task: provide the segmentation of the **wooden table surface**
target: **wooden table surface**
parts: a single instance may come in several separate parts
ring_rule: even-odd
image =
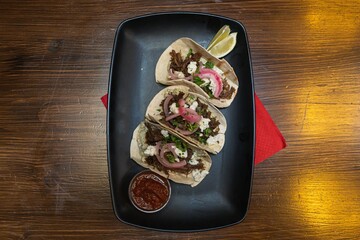
[[[330,1],[305,0],[301,1],[181,1],[55,1],[51,0],[25,1],[2,0],[0,4],[0,181],[0,239],[360,239],[360,2],[356,0]],[[247,28],[251,50],[256,91],[286,139],[288,147],[255,167],[250,207],[246,218],[242,223],[222,229],[197,233],[168,233],[141,229],[119,222],[113,213],[109,188],[106,137],[106,112],[99,98],[107,92],[110,61],[115,31],[119,23],[127,18],[148,13],[175,10],[206,12],[225,16],[241,21]]]

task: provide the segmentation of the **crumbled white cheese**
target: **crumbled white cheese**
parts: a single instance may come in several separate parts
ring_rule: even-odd
[[[156,152],[156,147],[151,145],[149,145],[144,152],[145,155],[150,156],[154,156]]]
[[[194,159],[190,159],[188,163],[191,165],[196,165],[200,162],[198,160]]]
[[[198,105],[198,102],[196,101],[194,101],[190,106],[189,108],[193,110],[197,110],[196,109]]]
[[[220,143],[221,138],[221,134],[220,136],[219,134],[215,136],[211,136],[207,139],[206,143],[207,141],[207,144],[211,145]]]
[[[194,165],[196,165],[200,162],[197,160],[198,158],[196,150],[191,157],[190,162],[189,160],[189,164]]]
[[[167,130],[161,130],[161,134],[166,138],[170,135],[169,134]]]
[[[194,61],[192,61],[188,64],[187,69],[188,73],[191,74],[192,74],[196,71],[197,67],[197,63]]]
[[[192,175],[194,180],[197,181],[197,182],[202,180],[209,172],[205,170],[201,171],[197,169],[196,169],[192,171]]]
[[[186,151],[183,152],[183,151],[177,148],[175,148],[175,152],[178,156],[182,158],[186,158],[188,156],[188,152]]]
[[[209,122],[212,121],[208,118],[203,118],[202,116],[202,118],[199,122],[199,127],[202,133],[206,128],[209,128]]]
[[[179,113],[178,106],[177,108],[176,103],[172,103],[170,106],[170,111],[175,114]]]
[[[205,82],[200,85],[202,87],[207,85],[211,82],[210,79],[206,78],[201,78],[203,79],[201,80]]]
[[[214,81],[210,81],[209,89],[211,90],[213,94],[215,93],[216,89],[216,85]]]

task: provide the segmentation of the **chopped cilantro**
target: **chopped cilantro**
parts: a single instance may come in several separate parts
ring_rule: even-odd
[[[170,138],[171,142],[175,143],[175,146],[180,150],[183,152],[185,152],[187,149],[187,144],[179,138],[173,135],[170,135]]]
[[[190,101],[195,100],[195,96],[191,95],[188,96],[188,97]]]
[[[196,76],[193,78],[193,82],[199,86],[203,84],[204,82],[200,77]]]
[[[191,124],[192,123],[187,122],[186,125],[187,130],[192,131],[193,131],[199,126],[195,123]]]
[[[176,162],[175,161],[175,158],[173,154],[169,153],[168,153],[165,155],[167,160],[172,163]]]
[[[193,53],[191,48],[190,48],[187,54],[186,58],[189,58]]]
[[[179,122],[175,119],[171,120],[170,121],[171,125],[175,126],[176,128],[179,124]]]
[[[205,144],[206,144],[206,139],[204,137],[200,137],[199,135],[198,139],[200,143]]]
[[[174,142],[178,141],[179,139],[179,138],[173,135],[169,135],[171,141]]]
[[[208,60],[205,64],[205,68],[209,68],[212,69],[214,67],[214,63],[213,63],[209,61]]]
[[[212,92],[209,87],[211,85],[209,84],[207,85],[202,87],[203,90],[208,94],[210,98],[214,98],[214,96]]]
[[[183,152],[185,152],[187,150],[187,146],[185,142],[182,141],[178,143],[177,142],[176,147]]]
[[[203,109],[198,107],[197,109],[196,107],[196,111],[199,115],[203,115],[204,113]]]
[[[213,131],[209,128],[206,128],[204,131],[204,135],[207,137],[209,137],[212,132]]]

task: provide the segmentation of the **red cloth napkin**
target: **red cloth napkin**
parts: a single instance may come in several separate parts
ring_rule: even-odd
[[[255,95],[256,122],[256,135],[255,158],[255,165],[263,161],[276,153],[282,149],[286,147],[286,141],[262,103],[256,94]]]
[[[260,100],[255,93],[256,124],[256,135],[255,158],[255,165],[263,161],[276,153],[282,149],[286,147],[286,141],[277,127],[269,114]],[[108,94],[107,94],[100,98],[106,108],[107,108],[108,104]]]

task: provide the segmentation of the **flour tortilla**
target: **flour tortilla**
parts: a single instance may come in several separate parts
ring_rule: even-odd
[[[130,157],[137,163],[143,167],[148,169],[158,174],[175,182],[192,186],[193,187],[197,186],[205,177],[209,172],[211,167],[212,161],[210,157],[207,152],[190,146],[199,159],[201,159],[205,169],[201,171],[195,178],[192,172],[188,174],[180,173],[175,170],[169,170],[168,174],[162,171],[160,171],[155,167],[150,165],[145,161],[146,157],[144,152],[148,145],[146,142],[146,133],[149,129],[147,127],[144,122],[141,122],[134,131],[130,147]],[[153,123],[149,123],[153,127],[163,129],[158,125]]]
[[[217,107],[222,108],[228,107],[231,104],[235,97],[239,86],[239,82],[234,70],[228,62],[224,59],[219,59],[212,55],[207,50],[197,43],[191,39],[183,37],[175,41],[163,52],[158,61],[156,66],[155,73],[156,82],[166,85],[184,85],[190,87],[194,91],[209,99],[207,100]],[[198,52],[202,54],[202,57],[214,63],[215,67],[216,66],[224,72],[225,78],[230,86],[234,88],[235,90],[230,99],[226,99],[222,98],[218,99],[214,98],[210,98],[204,90],[194,83],[188,80],[182,79],[175,79],[173,80],[168,78],[169,74],[169,70],[171,57],[169,53],[173,50],[180,52],[185,55],[190,51],[190,47],[194,53]]]
[[[207,151],[214,154],[220,152],[223,147],[225,143],[225,134],[227,126],[226,120],[223,114],[214,106],[208,102],[206,98],[199,94],[191,91],[191,89],[185,86],[169,86],[160,91],[152,100],[149,104],[146,112],[145,117],[151,121],[155,122],[159,124],[174,134],[199,148]],[[199,99],[203,103],[208,104],[208,109],[211,113],[211,115],[217,119],[222,127],[218,132],[217,141],[213,143],[209,144],[205,144],[198,141],[199,140],[194,139],[189,136],[185,136],[171,128],[165,124],[160,121],[164,116],[162,115],[163,109],[160,105],[163,100],[170,94],[177,94],[181,92],[185,93],[184,98],[191,94],[195,99]]]

